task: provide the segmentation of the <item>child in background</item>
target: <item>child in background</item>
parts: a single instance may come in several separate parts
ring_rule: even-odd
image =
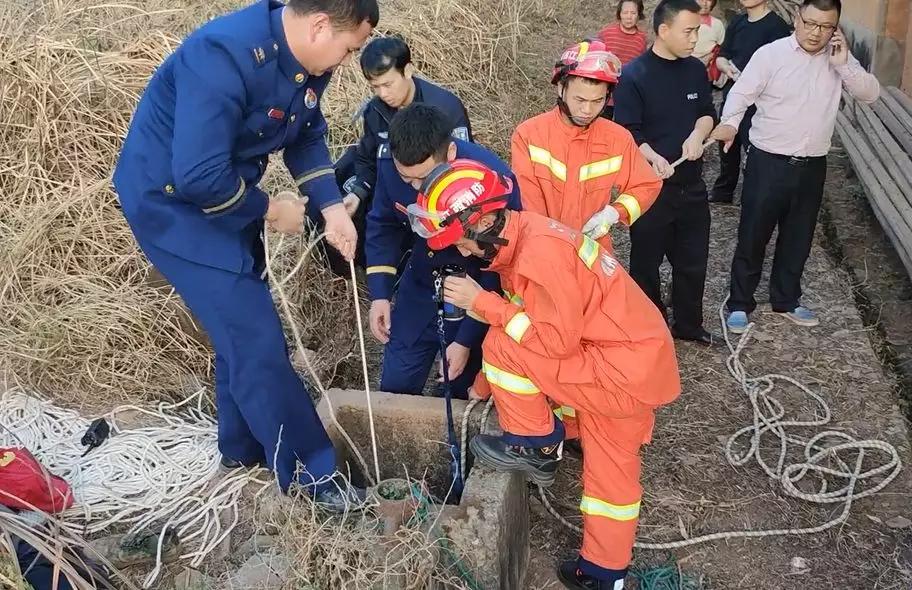
[[[617,21],[605,27],[596,36],[606,45],[606,49],[620,59],[622,66],[644,53],[647,46],[647,33],[638,28],[638,21],[645,19],[643,0],[620,0],[617,7],[616,14]],[[602,114],[604,118],[612,119],[614,108],[613,98],[610,98]]]
[[[698,0],[701,10],[700,15],[702,22],[699,30],[697,43],[694,49],[693,56],[701,60],[707,67],[710,79],[717,87],[721,88],[727,80],[726,76],[715,67],[715,62],[725,38],[725,26],[722,21],[711,14],[717,4],[717,0]]]

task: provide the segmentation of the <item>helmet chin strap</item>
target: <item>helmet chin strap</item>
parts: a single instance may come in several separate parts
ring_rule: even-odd
[[[477,242],[484,252],[483,258],[488,261],[492,260],[497,253],[499,247],[509,244],[509,241],[499,236],[505,225],[506,220],[502,210],[499,210],[494,221],[491,226],[484,230],[479,232],[472,229],[467,229],[465,233],[465,237]]]
[[[573,125],[580,128],[587,128],[591,125],[592,121],[588,123],[583,124],[577,121],[575,117],[571,113],[567,105],[562,96],[558,96],[557,103],[560,110],[570,122]]]
[[[560,110],[571,123],[574,126],[585,129],[589,127],[599,116],[597,116],[585,124],[579,122],[571,113],[563,97],[566,86],[564,86],[557,98],[557,104]],[[609,87],[609,91],[606,97],[606,105],[611,95],[610,85]]]

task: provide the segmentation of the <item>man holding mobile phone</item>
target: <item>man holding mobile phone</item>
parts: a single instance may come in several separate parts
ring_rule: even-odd
[[[737,245],[732,265],[727,327],[734,333],[744,333],[748,324],[748,316],[756,307],[754,294],[760,279],[766,247],[775,228],[779,228],[769,287],[771,308],[800,326],[815,326],[820,322],[814,313],[801,305],[801,278],[812,243],[826,175],[826,155],[829,151],[842,91],[846,90],[856,100],[871,104],[879,97],[880,86],[876,78],[864,70],[850,52],[843,34],[838,27],[842,0],[804,0],[795,19],[795,34],[764,46],[757,51],[729,93],[719,125],[711,135],[730,149],[736,137],[740,121],[749,107],[755,105],[757,109],[750,131],[750,143],[742,193],[742,205]]]

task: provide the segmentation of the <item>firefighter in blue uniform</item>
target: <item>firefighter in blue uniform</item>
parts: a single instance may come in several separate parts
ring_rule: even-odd
[[[261,234],[265,227],[288,234],[302,233],[306,204],[322,211],[331,243],[350,259],[354,253],[356,231],[342,204],[325,140],[326,124],[318,103],[335,67],[350,60],[379,20],[377,0],[289,0],[287,6],[272,0],[262,1],[211,21],[192,33],[153,75],[136,110],[113,177],[124,215],[146,257],[170,282],[205,329],[214,347],[219,448],[226,468],[263,463],[275,471],[283,490],[293,481],[298,460],[305,470],[298,482],[306,485],[322,479],[314,491],[318,500],[339,508],[354,490],[326,480],[336,469],[335,453],[305,387],[290,364],[282,327],[265,280]],[[284,149],[285,164],[295,179],[302,197],[289,199],[270,197],[258,187],[271,153]]]
[[[402,210],[415,202],[422,183],[439,166],[455,159],[469,159],[481,162],[513,180],[513,191],[509,196],[508,207],[517,211],[520,207],[518,184],[508,166],[486,148],[451,137],[452,122],[440,108],[422,103],[414,103],[402,109],[391,119],[388,144],[380,146],[373,204],[368,215],[366,237],[367,277],[371,298],[370,325],[373,335],[385,344],[380,383],[380,390],[396,393],[421,394],[440,348],[437,332],[437,305],[434,300],[434,270],[450,264],[459,266],[488,290],[499,291],[499,279],[495,273],[483,271],[483,261],[476,257],[464,257],[453,247],[437,251],[430,249],[426,241],[416,236],[411,254],[397,286],[397,265],[402,255],[403,234],[411,231],[407,214]],[[467,317],[459,321],[445,322],[448,361],[453,395],[464,399],[481,365],[481,344],[488,326],[473,318]],[[396,289],[395,305],[390,304]]]
[[[367,213],[370,209],[377,175],[377,159],[379,148],[387,142],[390,121],[398,110],[416,102],[437,106],[450,118],[453,125],[452,137],[471,142],[473,138],[467,110],[462,102],[455,94],[416,75],[409,46],[399,37],[391,36],[374,39],[363,48],[360,57],[361,71],[375,95],[364,104],[358,116],[362,118],[363,131],[359,142],[349,148],[335,164],[336,177],[345,202],[359,232],[359,244],[355,262],[363,267],[365,258],[363,235]],[[349,276],[348,265],[330,250],[328,254],[332,270],[342,276]],[[411,245],[412,233],[406,237],[407,244]]]

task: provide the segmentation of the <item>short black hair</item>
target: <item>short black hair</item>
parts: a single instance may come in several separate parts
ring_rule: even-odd
[[[660,25],[665,24],[670,26],[679,13],[685,11],[700,14],[700,7],[695,0],[661,0],[655,9],[653,16],[653,28],[655,33],[658,33]]]
[[[382,37],[373,40],[362,49],[360,59],[360,65],[365,78],[369,80],[375,79],[394,68],[403,74],[406,67],[411,61],[411,52],[404,40],[398,37]]]
[[[804,0],[801,7],[803,9],[809,6],[813,6],[819,10],[824,11],[836,10],[837,14],[841,16],[842,3],[841,0]]]
[[[425,161],[432,156],[439,161],[445,160],[447,151],[452,141],[451,133],[453,129],[453,125],[449,117],[439,108],[429,104],[415,102],[399,110],[391,120],[389,128],[389,142],[393,157],[404,166],[413,166]]]
[[[624,4],[628,2],[632,2],[636,4],[638,11],[638,20],[642,20],[645,19],[645,12],[643,0],[619,0],[616,11],[616,18],[620,20],[622,11]]]
[[[376,0],[288,0],[287,5],[293,12],[299,15],[304,15],[316,13],[326,13],[334,25],[344,29],[354,29],[360,26],[362,22],[367,21],[372,27],[376,27],[379,21],[379,8]]]

